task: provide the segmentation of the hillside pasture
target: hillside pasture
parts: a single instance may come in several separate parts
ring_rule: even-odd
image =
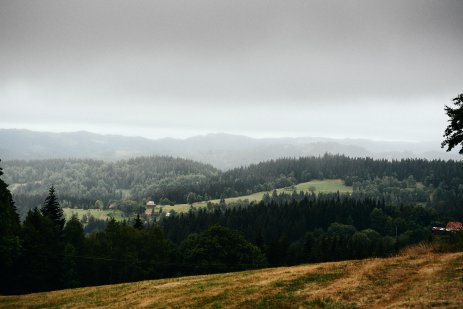
[[[301,183],[291,187],[276,189],[277,193],[282,193],[284,192],[290,194],[294,191],[310,192],[312,189],[316,194],[321,193],[332,193],[336,192],[345,193],[352,193],[352,187],[345,185],[342,179],[325,179],[323,180],[314,180],[309,182]],[[64,208],[65,216],[68,220],[74,212],[80,219],[84,214],[89,215],[89,214],[98,219],[105,220],[114,217],[116,220],[131,219],[124,216],[123,212],[118,210],[110,210],[88,209],[90,210],[78,209]],[[213,199],[215,200],[197,202],[192,205],[188,204],[177,204],[173,206],[167,205],[159,205],[155,207],[155,212],[158,212],[162,207],[164,214],[173,210],[178,213],[188,212],[192,206],[195,208],[206,208],[208,203],[216,204],[220,203],[220,199]],[[267,193],[272,194],[273,191],[263,191],[242,196],[234,197],[225,199],[225,203],[234,203],[242,201],[253,202],[258,202],[262,200],[263,196]],[[128,189],[122,192],[122,193],[126,195],[130,194]]]
[[[307,182],[301,183],[291,187],[282,188],[276,189],[277,193],[286,193],[290,194],[294,191],[301,192],[299,191],[309,192],[312,188],[316,194],[321,193],[334,193],[339,191],[341,193],[352,193],[352,187],[345,185],[343,180],[339,179],[325,179],[323,180],[314,180]],[[226,198],[225,203],[234,203],[242,201],[255,202],[260,202],[266,193],[272,194],[273,191],[263,191],[236,197]],[[173,209],[176,212],[187,212],[192,207],[188,204],[177,204],[173,206],[155,206],[158,211],[159,207],[163,207],[163,211],[168,212]],[[193,203],[193,207],[198,208],[206,207],[208,203],[216,204],[220,203],[220,199],[215,199],[213,200]]]
[[[90,215],[94,217],[96,219],[102,220],[106,220],[112,218],[116,220],[120,221],[124,219],[129,219],[125,217],[123,212],[119,210],[110,210],[92,209],[85,210],[87,209],[85,209],[63,208],[64,215],[67,221],[68,220],[70,219],[72,215],[76,215],[80,220],[85,215],[90,216]]]
[[[432,308],[461,308],[463,304],[463,253],[436,253],[426,246],[418,246],[402,254],[392,258],[359,260],[304,265],[219,274],[185,277],[55,291],[16,296],[0,296],[0,308],[60,308],[64,307],[81,308],[231,308]]]

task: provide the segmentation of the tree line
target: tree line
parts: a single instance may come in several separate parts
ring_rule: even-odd
[[[420,206],[386,206],[383,200],[365,197],[361,198],[338,194],[273,194],[260,203],[229,207],[225,204],[210,211],[202,209],[167,218],[159,225],[144,225],[139,217],[133,222],[117,222],[111,219],[103,230],[85,236],[82,224],[75,216],[66,223],[53,186],[49,190],[48,195],[40,208],[29,210],[25,220],[21,223],[17,214],[12,197],[5,183],[1,180],[1,208],[0,269],[3,275],[0,285],[1,293],[22,293],[92,285],[106,284],[185,275],[232,271],[282,265],[391,255],[406,245],[431,239],[430,224],[440,218],[434,209]]]
[[[0,283],[0,293],[12,294],[44,291],[82,286],[105,284],[195,274],[256,268],[266,266],[265,257],[258,247],[249,242],[238,232],[216,225],[211,226],[200,233],[188,235],[180,245],[176,245],[164,237],[161,227],[153,225],[144,226],[139,216],[134,222],[117,222],[111,219],[102,231],[84,235],[82,223],[75,217],[66,222],[53,186],[49,190],[48,194],[40,208],[34,208],[28,211],[24,221],[20,222],[12,196],[6,183],[0,178],[0,272],[2,276]],[[4,173],[0,170],[0,176]]]
[[[270,266],[289,265],[305,262],[316,262],[389,255],[410,244],[431,239],[431,224],[438,224],[442,217],[433,209],[427,207],[412,205],[387,206],[382,198],[356,197],[338,194],[312,194],[303,192],[292,194],[275,194],[267,197],[260,203],[241,206],[216,208],[212,211],[203,209],[163,219],[162,225],[167,238],[177,244],[190,234],[202,231],[212,224],[216,224],[240,231],[247,240],[257,245],[265,254]]]
[[[8,173],[6,181],[14,185],[12,189],[20,214],[24,217],[28,209],[38,206],[45,197],[46,190],[54,183],[59,184],[62,207],[87,208],[108,207],[113,201],[130,200],[140,204],[147,200],[153,200],[159,204],[189,203],[201,200],[215,199],[239,196],[261,191],[266,191],[316,179],[343,179],[347,185],[360,184],[389,176],[403,182],[412,176],[414,180],[439,191],[434,194],[435,199],[428,201],[434,206],[451,210],[449,214],[462,215],[461,207],[457,204],[463,189],[463,163],[459,161],[426,160],[422,159],[384,160],[374,160],[370,158],[352,158],[341,155],[327,155],[317,157],[286,158],[264,162],[223,172],[208,165],[190,160],[168,157],[145,157],[114,162],[108,162],[92,160],[59,160],[11,161],[3,163]]]

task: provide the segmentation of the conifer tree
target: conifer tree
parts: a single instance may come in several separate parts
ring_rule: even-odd
[[[63,266],[63,251],[62,244],[60,240],[61,236],[57,231],[55,224],[50,218],[44,215],[36,208],[29,211],[22,226],[22,238],[23,246],[22,265],[21,270],[23,283],[21,287],[22,292],[44,291],[62,288]]]
[[[4,181],[0,179],[0,273],[2,278],[0,281],[0,293],[9,291],[14,288],[16,274],[15,269],[15,263],[20,253],[21,246],[19,236],[20,228],[19,217],[17,213],[11,193],[8,189],[8,185]],[[0,176],[3,175],[2,169],[0,167]]]
[[[134,223],[133,226],[134,228],[142,230],[140,229],[143,229],[143,224],[140,218],[140,216],[141,215],[137,214],[137,218],[136,218]]]
[[[45,200],[43,207],[41,209],[42,214],[50,219],[53,223],[59,232],[62,233],[64,228],[65,221],[63,211],[55,194],[55,190],[53,184],[49,190],[49,194]]]
[[[82,260],[77,259],[76,256],[83,255],[85,236],[82,224],[75,213],[66,223],[64,230],[64,239],[65,243],[64,250],[64,258],[63,262],[64,266],[64,287],[71,288],[77,287],[81,285],[81,279],[85,270],[85,264],[82,263]]]
[[[463,92],[453,99],[454,105],[455,103],[455,108],[445,106],[446,113],[449,118],[449,124],[445,131],[444,135],[445,139],[440,146],[443,148],[447,148],[446,151],[451,151],[454,147],[461,146],[459,153],[463,155]]]

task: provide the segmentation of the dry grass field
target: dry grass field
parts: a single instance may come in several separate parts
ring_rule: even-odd
[[[434,253],[429,246],[417,246],[395,257],[383,259],[373,259],[313,264],[290,267],[283,267],[241,272],[187,277],[64,290],[18,296],[0,296],[0,307],[5,308],[176,308],[432,308],[463,308],[463,253]]]

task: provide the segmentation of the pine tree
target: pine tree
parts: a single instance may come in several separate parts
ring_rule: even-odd
[[[64,229],[64,236],[65,242],[73,245],[78,251],[82,249],[85,240],[85,236],[82,224],[79,220],[77,216],[77,215],[74,214],[66,223],[66,225]]]
[[[137,218],[136,218],[134,223],[133,226],[134,228],[142,230],[140,229],[143,229],[143,224],[140,218],[140,216],[141,215],[137,214]]]
[[[447,148],[446,151],[451,151],[454,147],[461,146],[459,153],[463,155],[463,94],[459,94],[458,96],[453,99],[453,101],[456,107],[454,108],[445,105],[445,110],[448,117],[450,123],[446,129],[444,135],[445,139],[440,146],[443,148]]]
[[[55,225],[49,217],[42,215],[41,211],[36,208],[29,211],[22,226],[22,237],[23,251],[21,268],[23,285],[21,286],[22,292],[44,291],[62,288],[63,266],[63,257],[64,253],[62,244],[60,240],[60,234],[58,233]]]
[[[42,214],[47,217],[53,222],[59,233],[63,232],[65,221],[63,211],[55,194],[55,190],[53,184],[49,190],[49,194],[45,200],[43,207],[41,209]]]
[[[15,270],[17,265],[15,265],[20,252],[21,246],[19,236],[20,228],[19,217],[16,210],[11,193],[8,189],[8,185],[4,181],[0,179],[0,272],[2,279],[0,282],[0,293],[13,291],[15,288],[17,273]],[[0,176],[3,175],[2,169],[0,167]]]
[[[82,275],[85,271],[85,265],[82,260],[77,258],[76,256],[83,255],[85,236],[82,224],[75,213],[66,223],[64,230],[64,240],[65,244],[64,249],[64,258],[63,262],[64,268],[64,287],[69,288],[80,287]]]

